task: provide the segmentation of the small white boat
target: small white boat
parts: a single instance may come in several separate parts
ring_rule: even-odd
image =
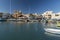
[[[50,28],[44,28],[45,31],[49,33],[56,34],[60,34],[60,29],[56,29]]]

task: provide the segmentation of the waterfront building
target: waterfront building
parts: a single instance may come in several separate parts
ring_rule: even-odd
[[[19,19],[19,20],[42,20],[43,19],[44,20],[44,19],[60,19],[60,12],[59,13],[53,13],[53,11],[46,11],[46,12],[44,12],[43,14],[31,13],[30,14],[23,14],[21,11],[15,10],[13,14],[9,14],[9,13],[0,13],[0,18],[7,18],[7,19],[11,19],[12,18],[12,19]],[[44,19],[43,19],[44,18]]]
[[[10,13],[3,13],[2,18],[6,19],[10,18]]]
[[[22,13],[23,12],[16,11],[15,10],[13,15],[11,15],[15,18],[18,18],[23,16]]]
[[[60,19],[60,11],[59,13],[55,13],[53,14],[51,19]]]
[[[29,14],[22,14],[25,16],[29,18]]]
[[[42,20],[43,16],[41,15],[37,16],[36,17],[37,20]]]
[[[45,13],[41,15],[46,19],[60,19],[60,12],[58,13],[53,13],[53,11],[45,11],[47,12],[43,12]]]
[[[47,11],[42,14],[44,18],[48,19],[52,19],[51,18],[53,14],[53,12],[51,11]]]

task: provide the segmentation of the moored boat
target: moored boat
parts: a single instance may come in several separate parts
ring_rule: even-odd
[[[0,21],[1,22],[8,21],[5,19],[1,18]]]
[[[44,26],[44,28],[45,32],[53,34],[59,34],[60,36],[60,20],[56,20],[53,24],[53,21],[50,21],[47,23],[48,24]],[[52,23],[49,23],[50,22]],[[52,25],[51,26],[51,24],[52,24]]]
[[[60,34],[60,29],[48,28],[44,28],[44,30],[48,33],[56,34]]]

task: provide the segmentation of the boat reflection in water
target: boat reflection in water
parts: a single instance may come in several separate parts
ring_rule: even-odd
[[[44,34],[48,36],[55,37],[59,37],[60,39],[60,35],[59,34],[51,33],[45,32]]]

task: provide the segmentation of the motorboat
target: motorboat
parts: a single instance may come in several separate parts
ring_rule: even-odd
[[[0,17],[0,22],[4,22],[8,20],[1,18]]]
[[[57,20],[55,25],[54,23],[53,25],[53,23],[45,25],[44,28],[45,32],[53,34],[59,34],[60,36],[60,20]],[[52,24],[52,25],[51,26],[51,24]]]
[[[60,34],[60,29],[56,29],[50,28],[44,28],[45,32],[55,34]]]

